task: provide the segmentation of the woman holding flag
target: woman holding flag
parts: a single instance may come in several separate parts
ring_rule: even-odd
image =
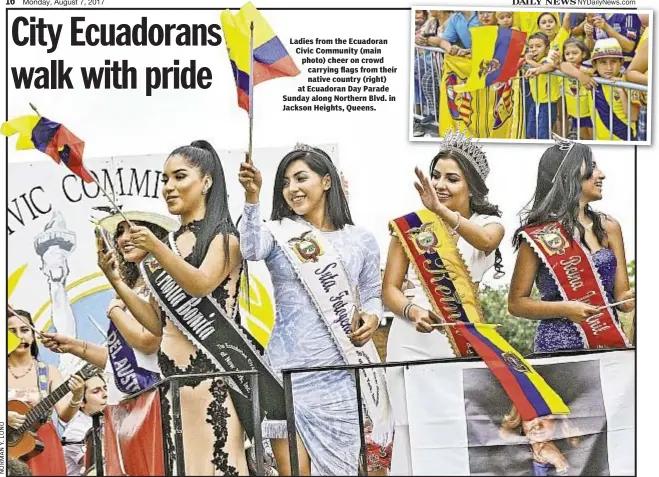
[[[383,302],[396,316],[391,327],[387,348],[387,361],[391,362],[464,356],[471,352],[463,337],[454,333],[455,328],[447,327],[436,329],[433,325],[454,320],[455,313],[464,314],[472,322],[482,321],[476,286],[490,268],[494,267],[498,275],[502,274],[501,258],[498,247],[504,235],[500,209],[487,200],[488,189],[485,183],[489,170],[485,152],[462,133],[448,131],[438,153],[430,163],[430,180],[419,168],[415,170],[418,180],[415,186],[425,208],[394,220],[390,224],[392,235],[383,284]],[[412,475],[412,467],[405,385],[402,367],[387,369],[388,384],[395,421],[395,431],[391,475]],[[410,301],[401,290],[406,274],[414,285],[415,295]],[[438,296],[435,290],[447,290],[446,296]]]
[[[133,224],[130,230],[130,243],[149,253],[140,265],[142,275],[151,293],[150,303],[135,303],[135,316],[152,334],[163,337],[159,353],[159,363],[164,376],[183,374],[205,374],[224,370],[213,351],[222,343],[215,343],[216,333],[223,325],[230,333],[236,316],[241,262],[238,235],[229,212],[223,168],[219,156],[207,141],[196,141],[188,145],[177,148],[170,154],[163,167],[163,195],[170,213],[180,217],[181,227],[163,243],[146,227]],[[180,397],[185,469],[186,475],[247,475],[242,421],[248,418],[236,409],[244,401],[231,378],[221,379],[195,377],[181,382]],[[181,470],[173,445],[174,430],[167,433],[167,452],[177,471]],[[164,426],[169,427],[169,419],[163,419]],[[171,407],[171,396],[166,401]]]
[[[261,172],[250,162],[241,163],[239,179],[245,190],[245,209],[240,225],[242,253],[247,260],[264,260],[270,272],[275,292],[276,319],[266,354],[274,369],[380,362],[372,338],[382,314],[379,248],[372,234],[354,225],[337,170],[328,155],[323,150],[300,144],[282,159],[276,172],[271,221],[261,224],[259,201],[262,182]],[[301,475],[357,475],[360,445],[358,408],[355,383],[351,373],[342,370],[292,375],[292,383]],[[380,444],[387,443],[390,423],[384,374],[380,369],[361,373],[361,385],[368,414],[374,424],[373,440]],[[291,475],[285,420],[264,422],[264,437],[273,439],[273,447],[280,475]]]
[[[107,311],[109,322],[107,347],[60,334],[44,333],[43,345],[55,353],[70,353],[93,364],[115,378],[108,381],[108,403],[117,404],[124,396],[138,392],[151,386],[161,380],[157,356],[162,336],[156,336],[142,326],[135,316],[136,311],[135,303],[148,302],[148,291],[139,271],[139,263],[148,255],[145,251],[134,246],[130,240],[130,225],[127,220],[131,220],[133,224],[149,228],[160,241],[179,227],[178,222],[165,210],[160,210],[157,200],[139,197],[126,197],[126,201],[121,210],[102,219],[97,225],[112,235],[113,240],[107,240],[103,231],[97,229],[98,265],[118,295],[108,304]]]
[[[631,312],[634,308],[634,289],[630,289],[622,233],[619,223],[612,217],[593,210],[590,203],[602,199],[602,187],[605,175],[598,167],[588,146],[554,136],[558,143],[547,149],[540,160],[535,194],[531,206],[522,212],[522,225],[515,233],[513,244],[518,254],[509,294],[508,305],[511,315],[540,321],[536,330],[534,347],[536,352],[605,347],[625,347],[627,340],[620,327],[616,311]],[[541,300],[530,298],[534,282],[540,292]]]

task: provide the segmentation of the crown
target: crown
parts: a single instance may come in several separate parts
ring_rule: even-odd
[[[297,142],[294,147],[294,151],[314,152],[314,148],[312,146],[302,143]]]
[[[560,151],[564,151],[565,153],[561,162],[558,167],[554,176],[551,183],[555,182],[557,176],[562,167],[566,160],[570,152],[576,143],[573,141],[562,137],[552,132],[553,141],[554,140]]]
[[[490,170],[485,153],[480,146],[472,142],[471,138],[465,135],[464,131],[453,130],[450,127],[445,134],[440,148],[440,152],[446,150],[453,151],[459,154],[469,161],[474,167],[482,179],[485,181],[488,175]]]

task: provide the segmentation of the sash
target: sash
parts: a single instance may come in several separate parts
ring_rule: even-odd
[[[344,359],[348,364],[353,365],[380,363],[380,358],[372,339],[361,347],[357,347],[350,341],[352,317],[359,307],[358,289],[352,286],[340,257],[329,242],[321,233],[311,226],[288,219],[266,222],[268,228],[283,251],[328,328]],[[384,370],[380,368],[360,369],[362,394],[368,414],[373,422],[373,441],[383,446],[390,442],[393,426],[393,416],[390,410]]]
[[[478,323],[484,321],[477,288],[473,282],[469,271],[457,246],[450,235],[447,227],[437,215],[427,209],[423,209],[398,218],[390,222],[389,226],[400,242],[421,283],[434,312],[447,323],[459,321],[469,323]],[[446,335],[456,356],[463,357],[474,353],[473,348],[457,327],[445,327],[438,330]]]
[[[520,235],[528,242],[549,271],[557,285],[564,301],[580,301],[597,307],[609,304],[597,270],[591,261],[589,254],[577,240],[567,239],[568,236],[563,226],[558,222],[553,222],[525,227]],[[587,348],[617,348],[629,346],[628,340],[622,331],[610,308],[605,308],[601,312],[581,322],[579,327],[582,337]]]
[[[171,322],[212,362],[219,372],[256,370],[259,374],[259,396],[263,418],[274,420],[286,420],[283,388],[279,380],[246,335],[244,330],[237,324],[238,308],[237,302],[232,318],[210,294],[205,297],[194,297],[187,293],[161,266],[153,255],[149,255],[140,263],[140,271],[152,295]],[[253,430],[252,403],[252,392],[249,376],[238,375],[223,377],[232,392],[232,397],[242,424],[251,437]],[[169,238],[169,246],[176,254],[181,256],[171,232]]]
[[[613,99],[614,103],[609,103],[611,86],[605,85],[598,85],[595,90],[594,111],[597,132],[600,137],[605,140],[609,140],[609,129],[610,111],[614,106],[616,99]],[[627,131],[628,127],[626,123],[616,114],[614,109],[611,119],[611,131],[613,139],[627,141]],[[636,141],[635,126],[631,122],[629,126],[630,132],[630,140]],[[599,134],[601,130],[607,131],[605,135]]]
[[[150,370],[139,366],[136,354],[140,352],[131,347],[112,321],[110,321],[107,336],[107,344],[109,356],[109,360],[113,370],[115,383],[118,389],[123,393],[128,394],[132,394],[148,388],[158,382],[161,378],[159,373]]]

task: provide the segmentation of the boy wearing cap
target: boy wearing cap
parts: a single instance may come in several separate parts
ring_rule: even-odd
[[[590,97],[590,108],[595,131],[595,140],[636,140],[636,123],[639,112],[639,103],[636,97],[628,98],[628,94],[623,88],[599,84],[595,90],[594,97]],[[622,81],[621,72],[624,60],[623,51],[618,41],[613,37],[596,41],[592,55],[592,64],[596,71],[596,75],[602,78],[614,81]]]

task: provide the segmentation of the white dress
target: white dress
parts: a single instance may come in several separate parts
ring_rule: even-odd
[[[448,339],[442,332],[422,333],[416,331],[415,325],[406,319],[396,315],[392,323],[388,338],[387,349],[387,362],[434,359],[455,357]],[[394,417],[395,425],[391,470],[391,475],[413,475],[410,444],[406,394],[403,367],[387,368],[387,385]],[[480,282],[485,273],[495,264],[495,253],[486,254],[476,249],[460,237],[456,245],[460,251],[474,282]],[[417,275],[411,265],[408,271],[408,278],[415,287],[409,290],[404,293],[418,306],[425,309],[432,309]],[[480,226],[495,223],[503,224],[500,217],[473,214],[468,221]]]

